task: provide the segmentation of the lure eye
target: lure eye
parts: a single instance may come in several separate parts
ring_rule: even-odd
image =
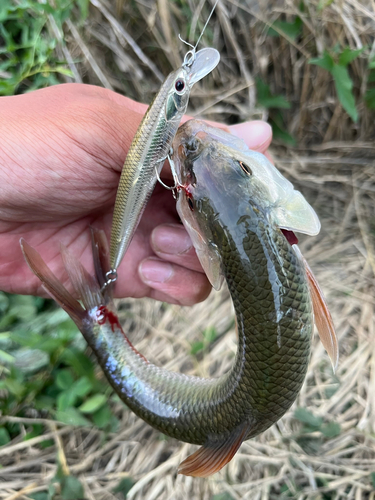
[[[241,168],[246,175],[251,176],[253,173],[250,167],[246,164],[241,161],[240,160],[239,164]]]
[[[187,202],[190,209],[192,212],[194,209],[194,204],[192,199],[190,198],[192,197],[187,196]]]
[[[180,79],[178,79],[175,83],[175,89],[177,92],[181,92],[183,91],[185,87],[185,83],[184,80]]]

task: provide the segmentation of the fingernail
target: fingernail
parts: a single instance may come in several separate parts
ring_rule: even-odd
[[[168,254],[182,254],[188,251],[192,247],[192,243],[185,229],[179,225],[169,224],[171,225],[163,225],[156,228],[155,229],[152,234],[152,246],[156,252]]]
[[[256,121],[246,122],[230,126],[229,128],[231,133],[245,141],[246,144],[251,148],[260,149],[262,145],[270,141],[272,137],[272,129],[270,125],[266,122],[259,120],[254,120]]]
[[[171,265],[165,262],[163,262],[157,259],[150,258],[145,260],[140,264],[139,271],[142,279],[149,283],[151,282],[162,283],[166,281],[171,277],[173,273],[173,269]]]

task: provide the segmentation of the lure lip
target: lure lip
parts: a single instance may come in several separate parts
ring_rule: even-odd
[[[212,48],[203,48],[196,53],[193,61],[189,69],[190,69],[188,77],[188,83],[190,87],[196,83],[210,73],[218,64],[220,60],[220,53],[216,49]]]

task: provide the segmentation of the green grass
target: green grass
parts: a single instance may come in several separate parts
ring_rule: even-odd
[[[52,301],[30,296],[9,295],[0,291],[0,302],[2,313],[0,325],[0,357],[2,361],[0,387],[4,394],[0,401],[0,412],[4,415],[25,417],[32,416],[36,410],[39,417],[52,418],[70,425],[95,426],[106,431],[115,432],[118,427],[118,422],[110,407],[112,392],[105,379],[97,377],[95,365],[87,353],[87,345],[75,325],[61,309],[56,307]],[[19,432],[19,426],[6,424],[0,427],[3,445]],[[32,428],[30,436],[34,437],[39,428]]]
[[[49,86],[62,82],[62,76],[73,76],[65,61],[60,59],[57,49],[58,44],[63,44],[63,38],[62,23],[75,12],[78,23],[87,16],[88,1],[84,0],[75,1],[63,0],[56,0],[54,9],[49,2],[43,3],[33,0],[22,0],[16,3],[11,0],[3,0],[0,5],[0,96],[19,94],[29,91]],[[51,22],[60,36],[58,41],[51,28]]]

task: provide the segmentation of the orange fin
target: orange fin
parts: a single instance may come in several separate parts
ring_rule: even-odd
[[[181,463],[178,469],[178,473],[189,476],[200,477],[207,477],[221,470],[233,457],[246,437],[250,429],[250,425],[245,423],[235,429],[225,440],[212,442],[209,441]]]
[[[301,258],[304,264],[309,284],[314,314],[314,319],[319,335],[321,341],[332,363],[333,371],[337,369],[339,355],[338,342],[331,314],[330,313],[323,293],[310,267],[297,246],[296,244],[293,247]]]
[[[86,316],[86,312],[79,302],[73,297],[53,273],[43,260],[39,253],[22,238],[21,237],[20,244],[25,260],[32,271],[41,281],[45,289],[54,299],[69,315],[77,325],[80,329],[82,325],[82,321]]]

